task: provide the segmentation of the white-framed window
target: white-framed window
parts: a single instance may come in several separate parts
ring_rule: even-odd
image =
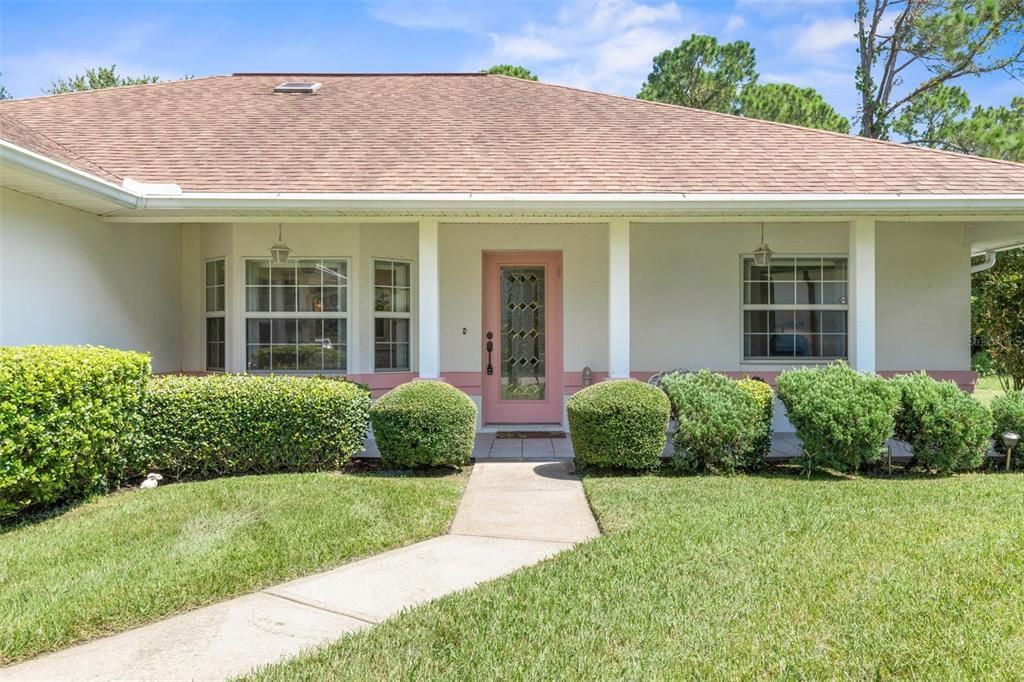
[[[411,303],[412,299],[411,276],[411,262],[386,259],[373,259],[374,283],[374,371],[407,371],[411,369],[410,359],[411,351]]]
[[[847,358],[848,343],[847,333],[848,311],[848,259],[844,256],[773,256],[765,266],[757,266],[750,255],[742,258],[742,295],[743,359],[748,360],[791,361]]]
[[[225,371],[225,353],[226,347],[225,330],[226,326],[225,319],[226,283],[225,274],[225,258],[217,258],[205,262],[205,301],[204,305],[205,317],[205,366],[207,371]]]
[[[276,371],[322,373],[345,373],[347,368],[349,291],[348,260],[344,258],[293,258],[282,264],[272,263],[270,258],[247,258],[245,262],[245,326],[246,366],[248,371]]]

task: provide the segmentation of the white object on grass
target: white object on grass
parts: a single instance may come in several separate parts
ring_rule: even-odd
[[[145,489],[149,489],[156,488],[163,477],[158,473],[149,473],[144,481],[141,483],[140,488]]]

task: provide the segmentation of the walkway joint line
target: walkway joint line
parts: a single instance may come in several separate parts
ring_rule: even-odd
[[[271,591],[274,588],[268,588],[260,591],[264,594],[303,606],[361,621],[371,626],[379,624],[379,621],[370,620],[362,616],[327,607],[320,603],[308,601]]]

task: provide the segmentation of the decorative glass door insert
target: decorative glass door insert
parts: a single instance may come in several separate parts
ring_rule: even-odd
[[[562,422],[564,385],[562,369],[562,311],[561,252],[504,251],[483,253],[483,322],[481,345],[481,381],[484,424],[553,424]]]
[[[546,397],[545,357],[546,353],[545,304],[545,268],[536,266],[502,266],[500,270],[501,338],[501,365],[500,370],[501,400],[543,401]]]

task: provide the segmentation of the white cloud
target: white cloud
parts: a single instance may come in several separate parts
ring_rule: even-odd
[[[675,2],[651,5],[629,0],[604,0],[595,4],[566,3],[549,23],[531,22],[515,30],[491,32],[492,50],[478,60],[477,68],[496,62],[516,61],[538,73],[543,80],[589,89],[632,95],[638,91],[650,69],[652,58],[661,51],[676,45],[695,31],[695,26],[688,20]]]
[[[501,62],[543,62],[560,59],[565,56],[564,50],[557,45],[543,38],[530,35],[506,35],[493,33],[489,35],[493,42],[493,55],[495,60]]]
[[[747,22],[744,16],[737,14],[732,14],[727,19],[724,28],[724,33],[733,33],[745,27]]]
[[[841,47],[856,44],[856,23],[849,19],[841,18],[839,19],[826,19],[818,20],[797,30],[792,42],[792,51],[802,54],[815,54],[826,53]]]

